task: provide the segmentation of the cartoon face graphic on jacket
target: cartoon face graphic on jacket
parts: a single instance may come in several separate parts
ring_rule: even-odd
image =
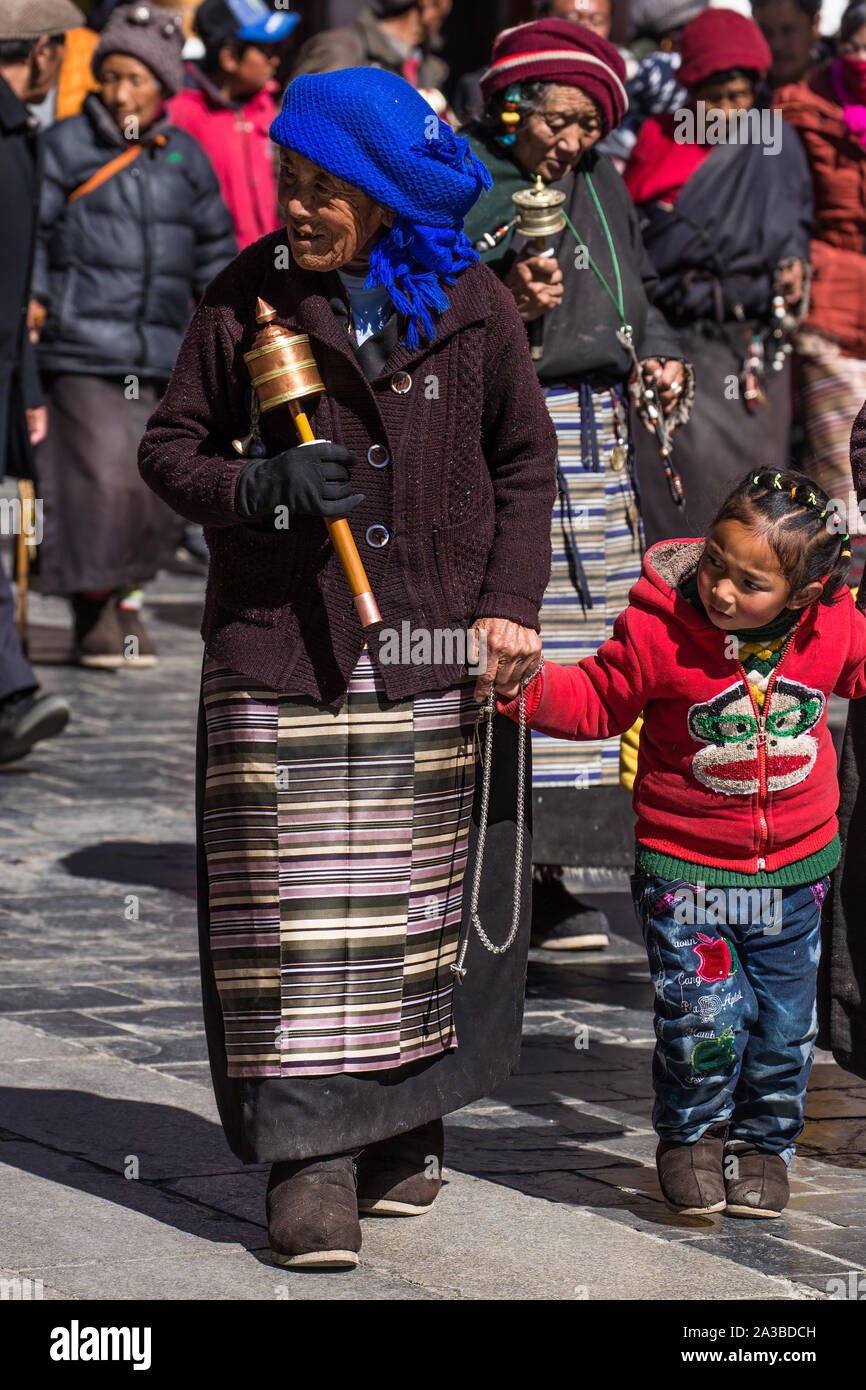
[[[710,700],[692,706],[688,715],[688,727],[692,737],[706,744],[692,758],[692,771],[699,782],[726,795],[754,794],[760,790],[760,770],[758,752],[760,731],[755,706],[742,679]],[[823,692],[780,676],[772,683],[765,723],[766,785],[771,792],[798,784],[808,776],[816,760],[818,744],[809,732],[818,722],[826,704]]]

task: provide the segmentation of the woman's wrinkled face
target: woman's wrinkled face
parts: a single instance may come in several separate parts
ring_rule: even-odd
[[[124,54],[108,54],[102,62],[100,74],[100,98],[118,127],[126,132],[131,129],[133,139],[137,130],[143,131],[154,121],[163,103],[163,90],[150,68],[135,58]],[[130,121],[138,124],[131,127]]]
[[[302,269],[322,273],[337,269],[353,261],[364,262],[383,229],[393,224],[394,216],[365,193],[324,170],[293,150],[282,149],[278,193],[280,207],[285,221],[290,250],[295,261]]]
[[[574,169],[584,153],[601,138],[603,131],[600,108],[593,98],[574,86],[556,84],[550,90],[545,104],[522,124],[514,146],[514,153],[526,170],[534,175],[540,174],[545,183],[554,183]]]

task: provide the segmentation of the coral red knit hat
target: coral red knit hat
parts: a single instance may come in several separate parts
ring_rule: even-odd
[[[720,8],[705,10],[682,29],[680,48],[682,59],[676,79],[685,87],[693,89],[715,73],[737,68],[757,72],[762,78],[772,65],[772,55],[760,29],[754,21],[735,11]]]
[[[494,44],[491,67],[481,80],[481,89],[485,102],[499,90],[523,81],[544,80],[578,87],[599,103],[605,134],[617,125],[627,109],[628,101],[625,87],[626,73],[624,61],[612,43],[581,25],[569,20],[547,19],[521,25],[500,33]]]

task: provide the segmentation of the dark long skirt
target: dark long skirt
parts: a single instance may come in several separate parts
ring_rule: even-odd
[[[220,1116],[230,1148],[245,1163],[265,1163],[322,1156],[368,1145],[422,1125],[493,1091],[518,1067],[530,926],[531,798],[526,798],[521,922],[516,941],[504,956],[491,955],[474,935],[468,950],[466,979],[455,989],[454,1018],[458,1047],[392,1069],[318,1076],[238,1077],[228,1075],[224,1021],[212,960],[207,866],[203,838],[207,737],[204,710],[200,709],[197,753],[198,913],[204,1012],[212,1078]],[[517,729],[508,719],[496,718],[489,823],[479,907],[481,921],[494,941],[504,941],[510,925],[516,843]],[[463,907],[464,928],[474,867],[481,788],[481,776],[476,779]],[[527,746],[526,786],[530,786],[530,754]]]
[[[846,1070],[866,1079],[866,851],[866,699],[851,701],[840,763],[840,796],[839,817],[842,852],[841,862],[833,875],[822,918],[823,945],[818,982],[819,1045],[831,1050],[837,1063]]]
[[[718,508],[749,468],[788,468],[791,415],[791,384],[789,364],[779,373],[767,372],[767,402],[750,413],[741,399],[726,397],[733,391],[740,365],[729,345],[708,338],[696,325],[679,329],[685,359],[692,363],[695,373],[695,397],[690,420],[673,435],[673,461],[683,481],[687,505],[681,510],[671,500],[655,437],[639,424],[634,428],[638,479],[647,546],[671,537],[704,537]]]
[[[37,486],[44,508],[44,537],[39,551],[43,592],[68,596],[80,592],[135,588],[152,579],[176,548],[182,527],[181,519],[145,485],[137,469],[138,445],[160,396],[154,384],[139,382],[137,398],[128,399],[123,380],[83,374],[57,374],[45,382],[50,424],[47,437],[36,453]]]

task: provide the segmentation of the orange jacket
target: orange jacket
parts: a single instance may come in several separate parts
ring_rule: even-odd
[[[83,26],[67,32],[65,50],[58,83],[56,119],[60,120],[80,113],[87,93],[98,88],[91,67],[92,56],[99,40],[99,34],[87,27]]]
[[[811,307],[806,324],[839,343],[845,354],[866,360],[866,153],[866,149],[847,128],[827,65],[816,70],[809,79],[779,89],[774,100],[788,122],[797,129],[806,150],[812,177],[816,226],[811,248],[813,274]]]

